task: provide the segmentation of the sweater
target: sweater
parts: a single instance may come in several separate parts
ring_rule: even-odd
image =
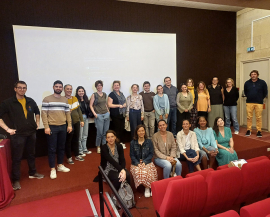
[[[177,138],[177,144],[179,148],[181,154],[185,153],[186,137],[187,136],[182,129],[179,133],[178,131]],[[198,151],[200,150],[199,147],[197,139],[196,133],[192,131],[189,131],[190,135],[191,150],[192,148],[194,151]],[[179,155],[178,159],[180,157]]]
[[[153,101],[155,112],[156,119],[159,119],[159,116],[162,115],[160,106],[159,105],[159,98],[158,94],[154,96]],[[167,94],[163,94],[163,95],[165,102],[165,114],[169,114],[170,110],[170,106],[169,101]]]
[[[184,96],[182,92],[179,92],[177,95],[177,107],[180,113],[183,113],[186,109],[190,111],[192,109],[193,105],[193,97],[191,93],[189,92],[187,93],[187,97]]]
[[[244,87],[244,92],[247,98],[246,101],[246,103],[252,103],[263,104],[263,99],[267,96],[268,92],[268,90],[267,85],[265,81],[258,78],[259,79],[255,82],[253,82],[250,78],[249,80],[245,82]]]
[[[214,132],[212,128],[207,128],[206,130],[202,130],[198,128],[195,128],[194,131],[196,133],[197,139],[200,149],[204,148],[203,147],[207,148],[207,147],[211,146],[217,149],[217,146],[216,141],[214,136]]]
[[[58,126],[63,125],[67,123],[69,128],[70,126],[71,128],[71,118],[69,106],[67,98],[66,98],[62,96],[59,98],[55,97],[52,93],[52,95],[48,96],[43,99],[42,106],[42,111],[41,115],[43,123],[45,129],[49,128],[49,125],[54,125]]]
[[[225,87],[224,92],[224,106],[235,106],[237,105],[237,101],[239,98],[239,92],[238,90],[234,85],[229,93]]]
[[[71,113],[72,124],[74,124],[80,121],[81,122],[83,122],[83,118],[79,103],[77,97],[72,96],[69,100],[68,98],[68,102]]]
[[[147,93],[143,91],[139,93],[142,97],[143,98],[144,110],[146,112],[152,112],[154,109],[153,102],[153,98],[155,95],[155,93],[150,91],[151,92]]]

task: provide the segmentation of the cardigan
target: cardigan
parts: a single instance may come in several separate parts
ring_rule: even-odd
[[[177,156],[177,158],[179,158],[181,153],[182,154],[186,152],[185,150],[186,138],[187,135],[185,134],[183,130],[182,130],[178,132],[177,137],[177,144],[180,151],[180,153],[178,151]],[[191,131],[189,131],[190,135],[191,150],[192,148],[195,151],[200,151],[199,146],[197,141],[197,137],[195,132]]]
[[[119,172],[123,169],[125,169],[126,164],[124,156],[124,153],[122,145],[118,144],[116,144],[116,146],[119,156],[119,163],[118,163],[113,159],[109,153],[109,149],[107,145],[102,145],[101,148],[101,166],[105,171],[105,169],[107,165],[107,161],[115,167],[118,171]]]
[[[193,105],[193,95],[189,92],[187,93],[187,97],[184,96],[182,92],[179,92],[177,95],[177,107],[179,112],[182,113],[186,110],[186,109],[190,111],[192,109]]]
[[[159,119],[159,116],[162,115],[160,106],[159,105],[159,101],[158,96],[159,98],[158,94],[154,96],[153,101],[155,112],[156,119]],[[169,114],[170,110],[170,106],[169,99],[167,95],[168,94],[163,94],[163,95],[165,102],[165,114]]]
[[[155,154],[154,153],[154,158],[158,158],[165,159],[169,156],[172,157],[176,157],[176,145],[174,137],[172,133],[168,131],[166,131],[167,133],[166,146],[160,134],[160,132],[155,133],[152,137],[152,141],[154,146],[154,150]]]

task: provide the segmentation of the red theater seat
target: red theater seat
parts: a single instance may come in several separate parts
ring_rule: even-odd
[[[184,179],[177,180],[169,182],[165,195],[159,210],[160,217],[179,217],[177,216],[186,217],[196,217],[200,216],[200,214],[205,204],[207,196],[207,187],[206,183],[204,179],[200,174],[196,176]]]
[[[269,159],[265,156],[261,156],[259,157],[253,158],[246,160],[248,163],[255,162],[261,160]],[[221,166],[220,166],[216,169],[218,170],[224,169],[228,168],[228,164],[225,165]]]
[[[270,163],[269,159],[265,159],[259,161],[248,163],[243,165],[241,171],[243,178],[243,183],[241,191],[239,196],[235,203],[235,204],[239,204],[247,201],[252,199],[253,200],[257,198],[258,198],[266,193],[269,187],[270,179]]]
[[[208,216],[213,213],[217,213],[231,209],[232,209],[234,203],[239,195],[242,187],[242,175],[240,169],[233,167],[225,170],[213,171],[208,173],[205,180],[207,184],[208,194],[206,203],[201,215],[202,216]]]
[[[198,171],[191,173],[187,174],[186,177],[186,178],[195,176],[196,175],[202,175],[205,179],[207,175],[207,174],[212,171],[215,171],[211,168],[207,169],[204,170]]]
[[[263,200],[252,204],[247,206],[242,207],[240,211],[240,216],[243,217],[265,217],[269,215],[270,213],[270,198]]]
[[[152,196],[154,206],[155,210],[159,211],[160,206],[162,202],[168,186],[169,182],[174,180],[183,179],[181,176],[177,176],[175,177],[169,178],[154,182],[151,184]]]
[[[237,212],[233,210],[229,210],[229,211],[219,214],[212,216],[213,217],[240,217],[238,213]]]

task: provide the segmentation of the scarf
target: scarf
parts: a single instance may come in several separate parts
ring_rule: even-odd
[[[193,105],[194,103],[195,95],[194,90],[194,86],[192,87],[187,86],[189,87],[187,87],[188,89],[191,93],[193,97]]]
[[[113,89],[113,92],[117,98],[119,102],[120,105],[122,105],[126,102],[126,98],[124,97],[123,93],[119,91],[120,95],[120,97]],[[122,107],[124,108],[119,108],[119,113],[121,114],[125,114],[126,110],[126,107]]]

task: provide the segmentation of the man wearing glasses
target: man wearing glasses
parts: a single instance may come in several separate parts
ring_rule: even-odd
[[[14,86],[14,90],[16,95],[8,99],[1,103],[0,108],[0,125],[5,131],[11,135],[12,166],[12,171],[13,189],[17,190],[21,189],[20,182],[20,167],[21,161],[23,154],[25,148],[27,153],[27,158],[29,169],[29,178],[35,178],[40,179],[45,176],[36,172],[35,161],[35,151],[36,135],[36,131],[39,127],[40,117],[40,112],[36,103],[33,99],[25,96],[27,89],[27,84],[23,81],[17,81]],[[3,122],[3,116],[7,114],[13,125],[9,127]]]

